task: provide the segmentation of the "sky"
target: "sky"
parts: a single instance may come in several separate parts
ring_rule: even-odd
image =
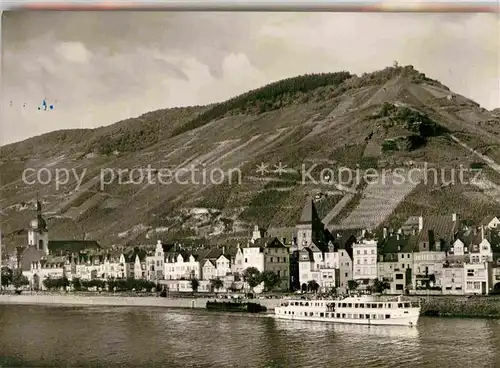
[[[381,69],[398,61],[400,65],[410,64],[431,78],[439,80],[456,92],[474,100],[487,109],[500,107],[499,87],[500,27],[498,14],[328,13],[229,13],[105,12],[4,12],[2,17],[2,104],[0,128],[0,146],[54,130],[76,128],[93,128],[106,125],[153,110],[178,106],[201,105],[220,101],[280,79],[307,73],[330,72],[345,70],[358,74]],[[54,104],[54,110],[37,110],[45,97],[48,105]]]

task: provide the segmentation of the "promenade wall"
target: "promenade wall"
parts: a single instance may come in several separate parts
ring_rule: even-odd
[[[492,318],[500,318],[500,297],[486,296],[475,296],[471,297],[457,296],[431,296],[427,297],[417,296],[405,297],[405,300],[420,301],[422,309],[421,314],[437,315],[442,316],[465,317]]]
[[[0,295],[0,304],[7,304],[44,305],[44,304],[76,306],[80,305],[99,306],[132,306],[155,307],[182,308],[206,308],[207,301],[217,300],[213,298],[176,298],[154,297],[128,297],[108,296],[94,295],[90,296],[66,294],[57,294],[40,294]],[[279,302],[277,299],[256,299],[251,301],[267,307],[268,311],[272,311]],[[229,301],[226,299],[220,299],[220,301]]]

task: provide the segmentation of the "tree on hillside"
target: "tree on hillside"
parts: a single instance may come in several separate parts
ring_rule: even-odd
[[[320,285],[314,280],[310,280],[307,285],[308,289],[308,291],[315,292],[317,292],[319,289]]]
[[[356,280],[348,280],[348,289],[351,291],[353,291],[358,288],[359,284]]]
[[[271,291],[281,283],[281,279],[275,272],[271,271],[265,271],[261,273],[260,278],[261,281],[264,282],[264,287],[266,291]]]
[[[192,279],[191,280],[191,286],[193,293],[198,291],[198,289],[200,284],[198,279],[194,278]]]
[[[248,284],[252,291],[253,292],[254,287],[255,287],[261,283],[260,271],[256,268],[254,267],[250,267],[246,269],[245,269],[243,273],[243,277],[244,281]]]
[[[17,289],[23,286],[28,285],[29,285],[29,281],[27,277],[23,275],[21,270],[20,269],[16,269],[13,273],[12,280],[12,285]]]
[[[377,293],[383,293],[385,289],[386,290],[390,289],[390,283],[384,280],[375,279],[371,288],[372,292]]]
[[[211,279],[210,281],[212,289],[215,290],[215,291],[217,295],[218,290],[222,288],[223,286],[223,281],[219,278],[214,278],[216,279]]]
[[[73,287],[75,291],[80,291],[82,289],[82,285],[81,280],[80,278],[73,278],[71,282],[71,284]]]
[[[13,270],[7,267],[2,267],[1,272],[1,283],[2,287],[6,287],[10,285],[12,283],[13,275]]]

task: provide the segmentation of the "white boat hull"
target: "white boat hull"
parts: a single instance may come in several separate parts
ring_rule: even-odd
[[[302,316],[284,314],[280,314],[275,311],[275,318],[288,320],[307,321],[321,322],[336,323],[348,324],[369,325],[385,325],[404,326],[408,326],[412,327],[417,325],[419,317],[419,315],[395,317],[388,319],[383,320],[369,319],[351,319],[318,317]]]
[[[420,315],[420,305],[407,301],[403,301],[399,296],[397,301],[383,300],[368,296],[350,297],[334,300],[328,299],[295,299],[283,300],[280,304],[280,306],[275,308],[275,317],[280,319],[306,321],[367,325],[379,325],[416,326]]]

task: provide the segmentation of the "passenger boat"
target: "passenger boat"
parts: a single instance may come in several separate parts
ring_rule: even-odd
[[[352,296],[341,299],[285,299],[281,301],[280,306],[275,308],[275,318],[294,320],[358,324],[375,325],[393,325],[416,326],[420,313],[420,307],[419,303],[404,301],[400,296],[395,300],[381,300],[375,296],[367,295],[354,297]]]

